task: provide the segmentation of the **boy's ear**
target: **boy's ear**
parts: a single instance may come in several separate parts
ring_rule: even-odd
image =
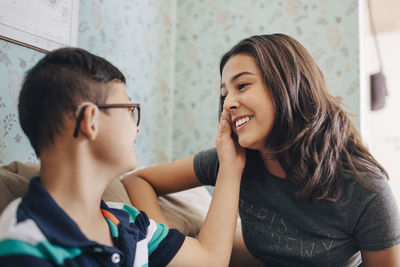
[[[93,140],[96,138],[98,131],[98,124],[97,119],[99,112],[99,110],[97,106],[92,104],[90,104],[85,108],[84,113],[80,126],[81,128],[81,132],[91,140]]]

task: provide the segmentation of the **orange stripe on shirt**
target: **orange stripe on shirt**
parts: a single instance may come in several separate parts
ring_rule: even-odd
[[[104,209],[101,209],[101,211],[104,217],[109,219],[110,220],[116,225],[118,226],[120,222],[112,213]]]

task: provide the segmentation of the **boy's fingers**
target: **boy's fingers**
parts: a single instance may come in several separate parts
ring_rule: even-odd
[[[224,119],[225,120],[227,124],[226,126],[230,127],[231,119],[231,118],[229,114],[229,113],[224,110],[223,110],[221,114],[220,122],[221,120],[221,123]]]
[[[229,122],[230,121],[230,117],[228,113],[228,111],[227,113],[224,109],[221,114],[221,118],[223,118],[227,120]]]
[[[217,133],[217,137],[221,136],[222,134],[222,127],[223,129],[222,125],[223,119],[221,116],[220,121],[218,127]]]
[[[229,120],[223,119],[222,125],[223,129],[223,133],[225,134],[229,134],[229,135],[231,134],[231,130],[230,125],[228,121]]]
[[[227,121],[224,119],[223,118],[222,125],[222,129],[225,133],[225,131],[228,125]]]
[[[221,118],[220,124],[218,130],[218,135],[221,136],[225,134],[230,133],[229,123],[228,122],[225,118]]]

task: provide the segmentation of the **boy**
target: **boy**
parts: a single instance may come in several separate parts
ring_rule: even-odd
[[[137,164],[134,147],[136,135],[139,130],[140,112],[139,104],[131,104],[125,88],[125,77],[118,69],[104,59],[78,48],[63,48],[54,51],[44,57],[27,73],[20,93],[18,106],[21,125],[41,162],[40,177],[33,178],[24,197],[13,201],[3,213],[0,219],[0,266],[112,266],[228,266],[236,223],[240,180],[244,164],[244,151],[236,148],[231,138],[231,130],[225,117],[221,119],[216,141],[220,157],[219,183],[216,187],[208,216],[197,238],[185,237],[176,230],[169,230],[166,225],[156,223],[134,207],[117,203],[106,203],[101,200],[102,193],[113,179],[136,168]]]

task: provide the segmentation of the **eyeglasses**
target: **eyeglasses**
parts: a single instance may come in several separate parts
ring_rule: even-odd
[[[139,126],[140,118],[140,104],[134,104],[128,103],[126,104],[110,104],[98,105],[98,108],[101,109],[120,108],[127,108],[129,109],[131,113],[133,118],[138,126]]]
[[[131,103],[127,103],[125,104],[110,104],[98,105],[97,107],[100,109],[122,108],[128,108],[130,111],[132,116],[135,121],[137,126],[139,126],[140,118],[140,104],[135,103],[135,104]],[[78,136],[80,122],[82,121],[84,115],[84,111],[87,106],[92,103],[85,102],[78,106],[77,111],[76,109],[75,115],[77,119],[77,123],[74,132],[73,136],[76,137]]]

